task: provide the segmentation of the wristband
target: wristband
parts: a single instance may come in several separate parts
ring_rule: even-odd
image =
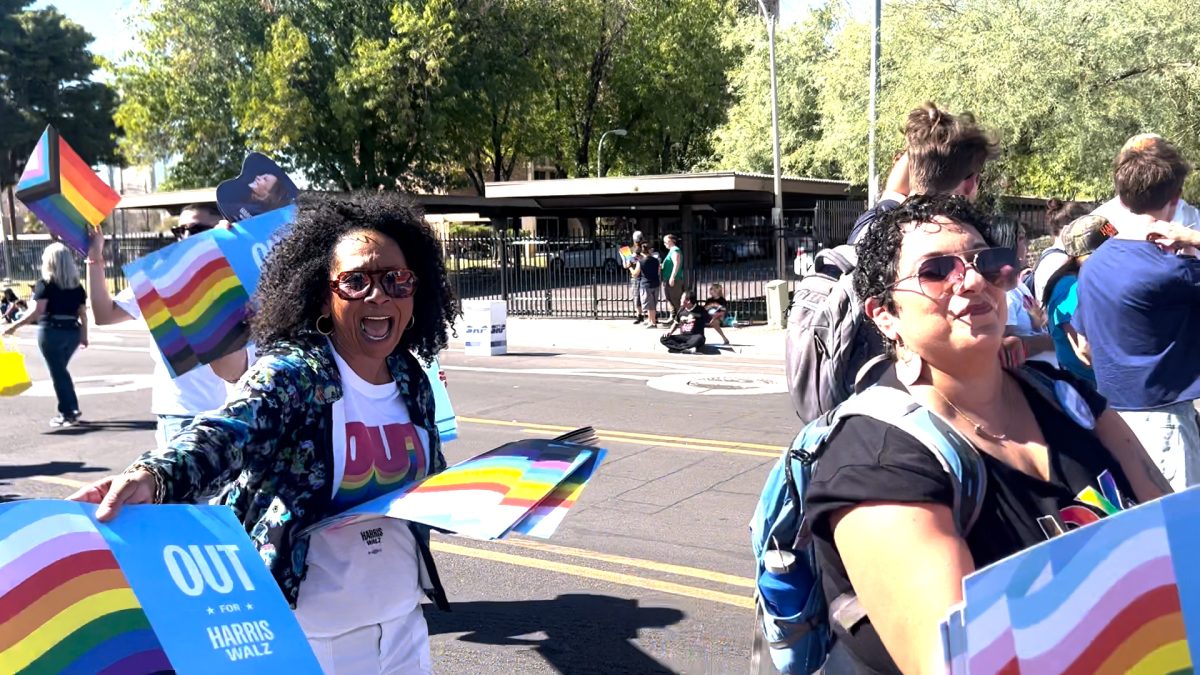
[[[160,504],[164,503],[165,495],[165,484],[160,474],[154,468],[142,463],[135,463],[125,470],[123,474],[132,474],[141,471],[145,471],[153,477],[155,485],[152,503],[156,504]]]

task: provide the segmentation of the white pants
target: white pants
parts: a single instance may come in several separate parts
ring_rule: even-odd
[[[420,604],[410,614],[388,622],[366,626],[335,637],[327,638],[309,638],[309,643],[326,675],[427,675],[432,673],[428,629]]]
[[[1141,442],[1148,454],[1157,464],[1176,493],[1200,482],[1200,420],[1191,400],[1156,409],[1144,411],[1117,411]]]

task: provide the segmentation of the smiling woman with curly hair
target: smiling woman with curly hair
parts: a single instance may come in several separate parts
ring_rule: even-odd
[[[437,431],[432,391],[418,358],[428,360],[444,347],[458,309],[447,282],[439,244],[420,214],[405,197],[389,194],[306,197],[299,205],[297,218],[269,255],[254,301],[252,332],[261,354],[222,409],[199,417],[164,449],[145,454],[120,476],[107,478],[79,491],[72,498],[101,503],[98,518],[111,519],[121,504],[188,502],[215,491],[241,520],[295,612],[325,672],[430,672],[428,632],[419,604],[422,589],[444,608],[446,603],[429,549],[427,527],[383,518],[301,535],[306,527],[373,498],[401,488],[445,467]]]

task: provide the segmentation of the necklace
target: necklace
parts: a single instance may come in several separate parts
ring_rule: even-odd
[[[979,437],[996,442],[1001,442],[1007,439],[1007,434],[995,434],[988,431],[981,424],[977,422],[958,407],[934,387],[929,387],[933,392],[946,403],[960,416],[970,423],[974,425],[974,433]]]

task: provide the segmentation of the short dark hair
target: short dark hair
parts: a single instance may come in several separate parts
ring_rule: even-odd
[[[699,302],[698,300],[696,292],[692,290],[686,290],[682,295],[682,299],[689,300],[693,303]]]
[[[943,217],[973,228],[981,235],[988,246],[995,246],[990,222],[983,212],[978,209],[962,196],[941,194],[937,195],[915,195],[907,199],[897,208],[885,214],[862,234],[856,245],[858,260],[853,279],[854,288],[860,302],[872,298],[892,311],[896,310],[892,288],[898,277],[898,263],[906,227],[911,224],[932,222],[935,217]],[[895,357],[895,345],[886,336],[882,336],[885,350],[889,357]]]
[[[1184,182],[1191,169],[1174,144],[1159,136],[1152,134],[1144,134],[1132,137],[1118,153],[1114,166],[1114,187],[1123,205],[1135,214],[1142,214],[1162,209],[1181,195]]]
[[[998,155],[998,143],[975,123],[973,115],[965,112],[956,116],[940,109],[931,101],[909,112],[905,129],[906,142],[909,161],[909,173],[913,192],[929,194],[950,193],[969,177],[980,172],[987,161]]]
[[[261,349],[276,341],[296,338],[312,331],[328,296],[334,250],[346,234],[363,230],[381,233],[397,243],[418,280],[414,297],[413,325],[404,332],[396,351],[411,350],[427,361],[448,345],[448,333],[459,311],[445,272],[441,247],[433,232],[411,200],[396,193],[363,192],[349,195],[306,193],[299,199],[296,219],[267,257],[260,282],[253,299],[252,336]]]
[[[195,211],[207,213],[218,218],[223,218],[223,215],[220,211],[215,203],[207,202],[199,202],[188,204],[182,207],[179,212],[181,214],[185,211]]]

